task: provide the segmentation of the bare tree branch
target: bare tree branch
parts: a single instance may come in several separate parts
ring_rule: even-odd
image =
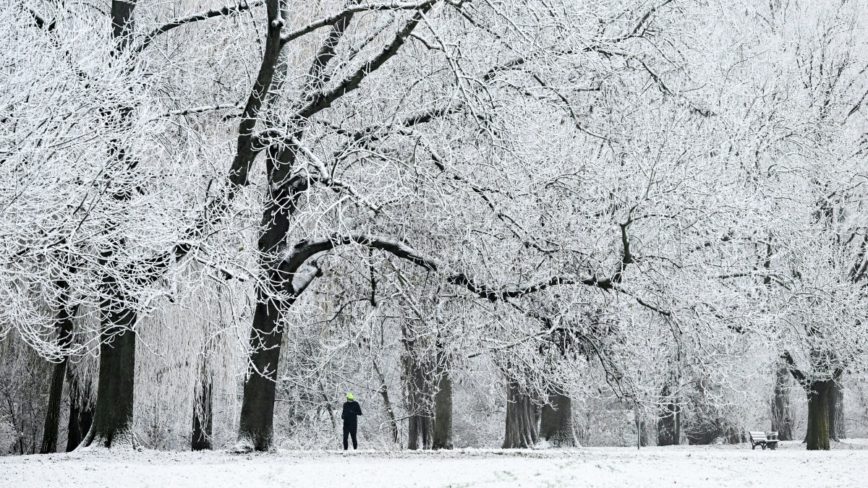
[[[217,17],[230,16],[261,6],[265,4],[265,0],[258,0],[251,3],[238,4],[230,6],[225,6],[219,9],[210,10],[174,19],[154,29],[146,35],[140,44],[133,49],[133,53],[139,53],[145,49],[160,35],[181,26],[192,23]]]
[[[286,43],[315,31],[323,27],[336,24],[341,21],[350,17],[359,12],[370,11],[413,10],[428,8],[437,1],[426,0],[422,2],[398,2],[378,4],[371,4],[353,5],[336,14],[315,21],[301,28],[283,35],[281,39],[282,43]]]
[[[297,113],[298,117],[308,118],[329,107],[334,102],[346,94],[357,89],[366,77],[380,68],[387,61],[397,54],[400,48],[422,19],[422,14],[428,11],[438,0],[430,0],[423,3],[416,12],[395,35],[394,39],[383,48],[379,53],[332,89],[316,94],[310,102]]]

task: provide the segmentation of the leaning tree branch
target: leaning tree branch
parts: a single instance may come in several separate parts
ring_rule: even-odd
[[[283,276],[294,276],[307,260],[318,254],[329,251],[344,245],[354,244],[383,251],[410,262],[428,271],[437,272],[445,270],[447,266],[439,260],[424,255],[405,243],[387,238],[363,234],[345,235],[335,235],[325,238],[304,240],[287,250],[281,258],[280,271]],[[555,286],[580,284],[606,290],[616,289],[612,279],[601,280],[593,276],[582,279],[571,276],[555,276],[539,282],[498,288],[479,283],[465,273],[456,273],[446,276],[446,282],[466,289],[475,295],[493,302],[506,300],[538,292]]]
[[[251,3],[244,2],[243,4],[229,5],[219,9],[210,10],[174,19],[154,29],[144,37],[143,41],[131,51],[134,53],[140,53],[145,49],[158,37],[162,34],[181,26],[192,23],[217,17],[231,16],[263,5],[267,2],[263,0],[259,0]]]
[[[415,14],[395,35],[394,39],[390,42],[375,56],[330,90],[320,92],[313,96],[311,101],[298,112],[297,116],[301,118],[308,118],[331,106],[331,104],[348,93],[356,90],[367,76],[380,68],[390,59],[396,55],[406,40],[416,27],[422,18],[423,14],[430,10],[437,0],[429,0],[419,5]]]
[[[202,216],[187,230],[183,239],[174,246],[172,250],[140,263],[147,267],[143,274],[145,280],[151,281],[156,280],[170,263],[182,259],[194,249],[194,240],[202,235],[206,228],[222,219],[229,205],[234,199],[240,188],[247,185],[250,168],[259,151],[252,146],[256,140],[254,133],[258,116],[265,98],[272,84],[281,49],[280,36],[285,21],[281,16],[278,0],[266,0],[268,20],[265,48],[260,68],[243,110],[239,126],[236,152],[229,170],[227,188],[208,202]]]
[[[785,351],[781,356],[786,362],[789,370],[794,379],[798,382],[802,384],[806,384],[806,375],[797,367],[795,362],[789,351]]]
[[[356,13],[367,11],[410,10],[416,10],[429,8],[437,1],[426,0],[422,2],[399,2],[376,4],[362,4],[349,6],[339,13],[320,19],[294,31],[284,34],[281,38],[282,45],[286,43],[315,31],[323,27],[337,24],[342,21],[351,17]]]
[[[238,109],[243,108],[237,103],[230,103],[218,103],[213,105],[194,107],[170,111],[163,113],[160,117],[164,118],[174,116],[183,116],[195,114],[211,112],[228,109]]]

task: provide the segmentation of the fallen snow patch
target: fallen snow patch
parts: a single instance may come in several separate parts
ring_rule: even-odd
[[[528,450],[473,449],[435,452],[333,451],[280,451],[268,453],[231,454],[227,452],[90,451],[62,454],[0,457],[0,487],[122,486],[126,488],[179,486],[212,488],[254,486],[258,488],[328,486],[417,487],[465,486],[508,487],[518,486],[658,487],[664,486],[729,487],[759,486],[788,488],[826,486],[845,487],[865,487],[864,467],[868,465],[868,441],[847,440],[852,445],[827,452],[808,452],[800,442],[786,442],[777,450],[751,450],[748,445],[726,446],[679,446],[672,448],[595,448]]]

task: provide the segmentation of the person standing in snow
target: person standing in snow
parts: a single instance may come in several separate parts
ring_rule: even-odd
[[[358,447],[357,440],[357,417],[362,415],[362,411],[358,402],[354,401],[354,396],[351,392],[346,395],[347,400],[343,405],[343,409],[341,417],[343,420],[343,444],[344,450],[348,450],[348,435],[351,435],[354,449],[355,451]]]

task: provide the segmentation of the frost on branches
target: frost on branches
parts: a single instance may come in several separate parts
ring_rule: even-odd
[[[865,1],[686,4],[629,0],[598,2],[513,0],[131,1],[68,4],[54,0],[26,0],[0,6],[0,240],[0,396],[1,451],[54,452],[61,446],[256,450],[336,447],[342,394],[354,390],[366,403],[362,437],[379,449],[446,449],[471,446],[514,448],[742,442],[746,431],[770,427],[817,450],[868,424],[847,412],[843,398],[864,404],[868,256],[866,146]],[[41,385],[24,415],[25,384]]]

